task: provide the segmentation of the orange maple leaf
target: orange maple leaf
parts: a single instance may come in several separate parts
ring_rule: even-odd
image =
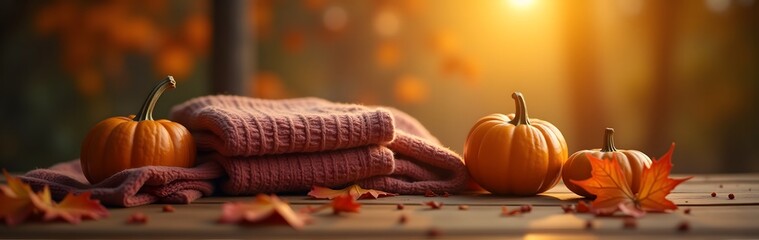
[[[335,214],[339,214],[341,212],[359,212],[361,204],[358,203],[353,196],[347,194],[343,194],[332,199],[331,205],[333,209],[333,213]]]
[[[4,219],[7,225],[15,225],[25,221],[32,213],[35,207],[31,199],[34,193],[30,186],[24,183],[18,178],[10,176],[7,171],[3,170],[8,185],[0,185],[0,219]]]
[[[332,199],[346,194],[352,196],[354,200],[363,199],[375,199],[380,197],[397,196],[397,194],[371,189],[365,189],[356,184],[355,184],[339,190],[335,190],[328,188],[316,186],[312,186],[312,188],[308,195],[314,198],[321,199]]]
[[[83,218],[90,219],[98,219],[109,216],[109,214],[106,208],[101,205],[98,200],[90,199],[91,193],[87,192],[77,195],[70,193],[69,192],[59,204],[52,200],[49,188],[46,185],[43,190],[34,197],[31,198],[36,208],[42,211],[44,221],[50,221],[58,219],[62,219],[74,224],[80,223]]]
[[[293,211],[289,204],[283,201],[275,195],[258,194],[253,202],[235,202],[225,203],[222,207],[222,214],[219,220],[222,223],[238,223],[254,225],[261,224],[284,224],[289,225],[296,229],[303,227],[309,220],[307,215]]]
[[[14,225],[22,222],[31,216],[37,216],[42,213],[42,221],[50,221],[58,219],[62,219],[75,224],[81,222],[81,218],[96,219],[108,216],[108,212],[106,208],[101,205],[98,200],[90,200],[91,192],[86,192],[76,196],[70,193],[58,204],[52,199],[49,188],[46,185],[41,192],[35,193],[28,184],[23,183],[20,179],[11,176],[4,170],[8,185],[0,186],[0,218],[4,219],[7,225]]]
[[[668,177],[672,167],[671,158],[675,144],[673,143],[667,153],[649,167],[644,169],[641,176],[640,190],[637,194],[633,194],[631,188],[626,179],[621,167],[616,159],[600,159],[588,154],[591,166],[591,178],[580,181],[570,180],[574,183],[582,187],[589,192],[597,196],[592,203],[592,208],[595,213],[601,215],[608,215],[620,210],[625,214],[637,217],[643,216],[647,212],[664,212],[677,209],[677,205],[665,198],[677,185],[691,178],[673,179]]]

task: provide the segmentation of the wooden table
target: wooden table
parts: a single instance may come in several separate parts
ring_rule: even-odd
[[[242,226],[216,223],[219,216],[222,203],[230,201],[248,201],[252,197],[217,197],[203,198],[189,205],[175,205],[176,211],[172,213],[163,213],[161,204],[150,205],[132,208],[112,208],[110,218],[96,221],[85,221],[78,225],[63,223],[45,223],[33,222],[13,227],[0,226],[0,238],[243,238],[362,238],[425,238],[429,237],[446,238],[518,238],[541,239],[601,238],[616,237],[633,239],[648,238],[696,238],[717,239],[740,238],[759,238],[759,174],[699,175],[679,186],[668,198],[680,206],[679,210],[670,214],[649,214],[637,220],[637,227],[633,229],[623,228],[623,217],[595,217],[589,214],[565,214],[560,205],[576,203],[578,197],[560,185],[546,193],[533,197],[500,197],[483,194],[464,194],[447,197],[400,196],[370,200],[359,200],[363,204],[360,213],[346,213],[334,216],[330,211],[323,211],[315,214],[313,223],[297,231],[287,226]],[[311,205],[315,206],[327,202],[323,200],[313,200],[303,196],[284,196],[296,210]],[[533,204],[533,211],[519,216],[502,217],[501,207],[516,208],[523,204]],[[142,212],[149,216],[149,222],[144,225],[125,224],[127,217],[135,212]],[[443,202],[445,206],[439,210],[432,210],[420,203],[432,200]],[[690,230],[678,231],[678,225],[687,221]],[[401,215],[405,215],[408,220],[405,224],[398,223]],[[460,204],[468,204],[469,210],[458,210]],[[406,205],[404,210],[395,209],[398,202]],[[592,229],[585,229],[586,221],[592,222]],[[730,201],[727,196],[732,192],[736,198]],[[717,192],[717,197],[711,197],[710,192]],[[684,209],[691,209],[690,214],[684,213]]]

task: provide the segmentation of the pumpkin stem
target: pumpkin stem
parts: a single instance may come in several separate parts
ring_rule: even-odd
[[[153,120],[152,114],[156,103],[165,90],[169,88],[176,88],[176,82],[172,76],[167,76],[164,80],[156,84],[149,94],[147,98],[143,104],[139,112],[133,119],[135,121]]]
[[[617,151],[616,147],[615,146],[613,136],[614,132],[614,128],[606,128],[604,136],[604,141],[603,146],[601,150],[601,152],[613,152]]]
[[[523,96],[522,93],[518,92],[513,92],[512,97],[515,101],[516,106],[516,110],[515,117],[509,122],[514,125],[525,124],[530,125],[530,123],[529,118],[527,113],[526,104]]]

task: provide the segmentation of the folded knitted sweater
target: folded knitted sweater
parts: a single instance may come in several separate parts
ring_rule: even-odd
[[[214,161],[221,164],[229,178],[222,185],[223,192],[234,195],[274,192],[306,191],[313,185],[336,187],[357,183],[364,187],[404,194],[423,194],[426,190],[456,192],[464,186],[468,175],[462,160],[457,154],[444,147],[415,119],[397,109],[337,103],[315,98],[305,98],[281,100],[265,100],[246,97],[217,95],[196,98],[176,106],[171,110],[170,119],[186,126],[192,133],[200,152],[199,156],[202,161]]]

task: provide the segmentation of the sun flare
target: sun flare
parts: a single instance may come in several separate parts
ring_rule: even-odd
[[[506,0],[510,6],[511,6],[517,9],[527,9],[534,5],[535,0]]]

